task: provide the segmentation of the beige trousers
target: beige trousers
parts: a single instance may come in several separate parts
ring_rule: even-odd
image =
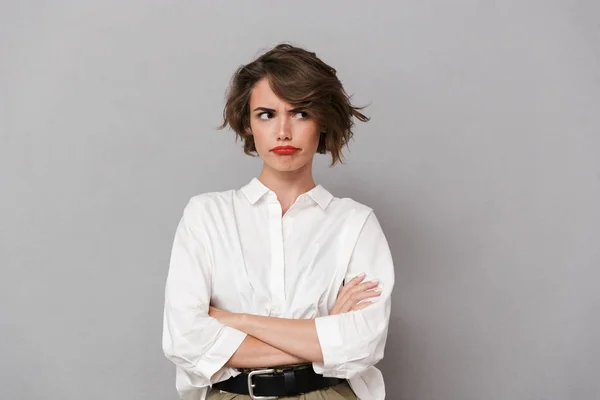
[[[324,389],[296,396],[288,397],[280,397],[281,400],[345,400],[347,399],[354,400],[358,399],[346,381],[344,383]],[[221,392],[217,389],[210,389],[206,400],[251,400],[250,396],[246,395],[236,394]]]

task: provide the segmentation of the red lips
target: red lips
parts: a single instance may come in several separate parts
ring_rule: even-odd
[[[272,149],[270,150],[277,154],[282,155],[289,155],[293,154],[297,151],[299,150],[299,149],[293,146],[279,146]]]

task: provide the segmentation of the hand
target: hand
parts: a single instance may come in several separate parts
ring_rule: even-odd
[[[235,318],[237,318],[237,314],[228,311],[222,310],[212,306],[209,306],[209,315],[225,325],[233,327]]]
[[[364,273],[355,277],[343,285],[338,293],[336,301],[330,313],[332,315],[344,313],[363,309],[372,304],[372,301],[366,301],[359,304],[358,303],[363,300],[381,295],[381,292],[377,287],[379,283],[378,280],[366,282],[362,282],[365,278]]]

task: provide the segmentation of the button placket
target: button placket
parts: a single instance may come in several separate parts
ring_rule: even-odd
[[[283,226],[283,230],[284,244],[287,239],[288,239],[291,234],[292,233],[295,221],[295,217],[291,217],[286,214],[283,219],[282,228]]]
[[[284,273],[285,266],[283,242],[282,213],[281,206],[274,193],[269,193],[269,224],[271,251],[270,290],[271,292],[271,311],[274,312],[279,309],[285,298]]]

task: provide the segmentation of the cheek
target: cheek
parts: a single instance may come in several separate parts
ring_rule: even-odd
[[[251,131],[254,139],[255,145],[257,148],[261,147],[265,145],[265,139],[268,135],[268,130],[265,125],[251,123],[250,126]]]
[[[318,146],[320,138],[320,132],[318,128],[318,126],[310,126],[312,127],[308,127],[304,133],[304,137],[306,138],[306,145],[316,150]]]

